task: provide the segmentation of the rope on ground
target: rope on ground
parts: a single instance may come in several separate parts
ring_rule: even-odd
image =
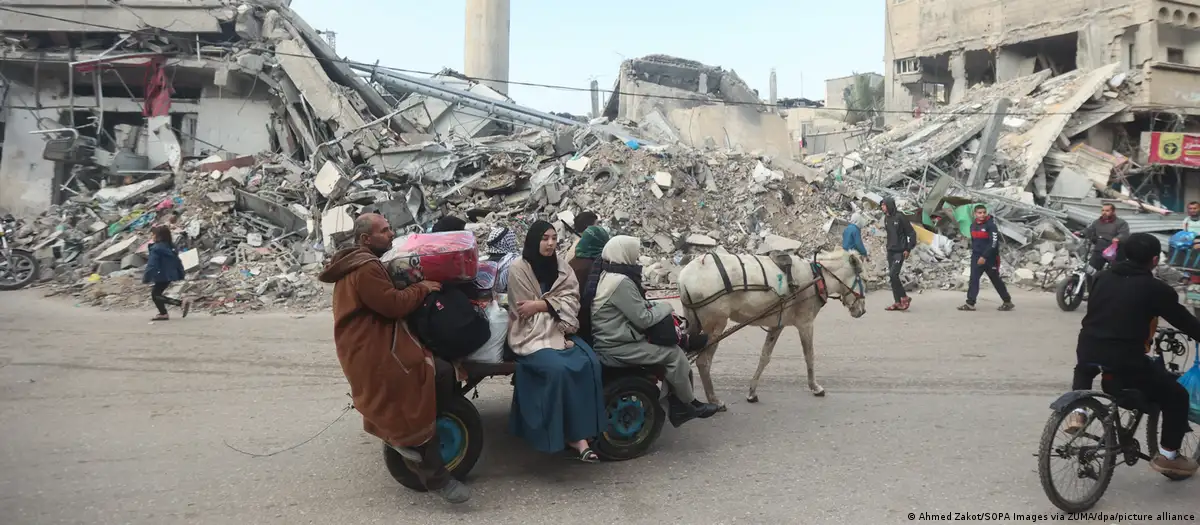
[[[301,442],[291,446],[274,452],[266,453],[254,453],[245,451],[237,448],[229,444],[227,440],[223,440],[223,444],[230,449],[242,454],[252,457],[269,457],[298,448],[314,440],[321,435],[344,417],[349,412],[354,408],[352,403],[347,405],[336,418],[315,434],[307,439]]]

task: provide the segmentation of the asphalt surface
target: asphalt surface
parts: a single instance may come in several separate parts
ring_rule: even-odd
[[[816,399],[807,390],[799,341],[793,331],[784,334],[765,373],[756,405],[744,401],[763,335],[751,328],[726,341],[716,356],[714,381],[730,411],[674,429],[668,426],[649,454],[634,461],[588,465],[536,453],[505,433],[511,387],[503,379],[484,382],[477,400],[488,434],[484,456],[469,481],[474,499],[457,508],[400,486],[386,473],[377,441],[364,433],[353,411],[306,445],[268,457],[249,457],[225,445],[256,453],[274,452],[306,440],[333,420],[348,402],[348,389],[333,352],[330,314],[219,316],[201,314],[150,325],[150,312],[108,312],[84,308],[28,290],[0,294],[0,524],[161,524],[588,523],[764,523],[909,523],[908,513],[1001,513],[989,522],[1018,523],[1014,513],[1053,515],[1056,511],[1039,488],[1034,455],[1050,402],[1070,385],[1075,333],[1082,314],[1058,312],[1051,295],[1017,294],[1018,310],[1001,314],[986,298],[976,313],[955,312],[962,295],[937,292],[916,296],[911,312],[882,312],[886,297],[873,293],[868,315],[855,321],[835,302],[818,318],[816,372],[828,396]],[[1200,480],[1172,483],[1142,464],[1119,468],[1096,512],[1200,514]],[[1134,523],[1138,520],[1086,520],[1082,523]]]

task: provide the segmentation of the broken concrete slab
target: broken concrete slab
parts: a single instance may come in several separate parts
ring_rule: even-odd
[[[225,171],[222,176],[221,181],[230,181],[240,187],[244,187],[251,171],[247,168],[241,167],[232,167]]]
[[[409,204],[404,200],[390,200],[388,201],[376,202],[363,208],[362,213],[376,213],[385,217],[393,229],[402,228],[414,223],[415,219],[410,211]]]
[[[708,236],[700,234],[691,234],[686,239],[687,243],[694,246],[707,247],[714,247],[720,244],[716,240]]]
[[[659,171],[654,174],[654,180],[656,184],[662,188],[670,188],[672,185],[672,175],[668,172],[663,171]]]
[[[665,234],[656,234],[651,239],[657,244],[661,251],[670,253],[676,249],[676,243],[671,237]]]
[[[236,202],[236,196],[232,191],[226,190],[221,190],[223,191],[209,193],[205,196],[212,202],[216,204],[224,204]]]
[[[1102,123],[1117,114],[1129,108],[1130,104],[1117,100],[1109,100],[1100,107],[1095,109],[1076,112],[1069,120],[1063,132],[1066,137],[1074,137]]]
[[[179,253],[179,257],[185,272],[192,271],[200,266],[200,254],[198,249],[191,249]]]
[[[314,181],[314,185],[318,191],[325,197],[336,200],[340,198],[350,186],[350,181],[342,172],[339,166],[331,160],[327,160],[319,171]]]
[[[146,259],[138,253],[130,253],[123,257],[120,262],[120,269],[141,268],[145,265]]]
[[[118,203],[129,201],[141,195],[161,190],[169,187],[172,183],[172,176],[169,175],[160,177],[122,186],[112,186],[100,189],[93,196],[95,200],[103,202]]]
[[[655,183],[651,183],[649,187],[650,191],[657,199],[661,199],[664,195],[662,189],[660,189],[659,185]]]
[[[433,142],[384,148],[377,154],[368,159],[369,164],[381,173],[401,173],[410,174],[419,180],[435,183],[443,183],[452,181],[459,164],[459,158],[446,146]]]
[[[585,171],[591,161],[591,159],[585,156],[580,156],[566,162],[566,167],[572,171],[581,172]]]
[[[1071,84],[1072,92],[1066,99],[1047,108],[1050,112],[1025,132],[1009,139],[1008,143],[1013,146],[1022,146],[1024,151],[1023,159],[1023,172],[1015,187],[1026,188],[1032,180],[1043,159],[1050,150],[1072,116],[1088,100],[1110,79],[1119,67],[1119,63],[1113,63],[1088,72]]]
[[[108,276],[113,273],[121,270],[121,263],[116,261],[103,261],[98,263],[95,273],[99,274],[101,276]]]
[[[763,240],[757,252],[758,255],[764,255],[774,251],[792,251],[800,249],[804,244],[799,241],[772,234],[768,234]]]
[[[1058,197],[1081,198],[1087,197],[1092,191],[1094,186],[1092,179],[1076,172],[1074,167],[1068,166],[1058,174],[1053,187],[1049,194],[1052,197]]]
[[[248,168],[254,166],[258,161],[255,155],[250,155],[226,159],[214,155],[202,161],[198,168],[200,172],[224,171],[235,167]]]
[[[117,242],[101,252],[95,259],[99,261],[112,261],[119,262],[128,251],[141,240],[135,235],[130,235],[129,237]]]
[[[353,230],[353,218],[350,213],[353,205],[346,204],[334,207],[329,209],[322,216],[320,227],[324,238],[325,252],[331,254],[335,252],[337,241]]]
[[[287,233],[295,232],[302,237],[307,235],[310,230],[309,226],[311,221],[301,217],[294,212],[287,206],[241,190],[235,190],[237,197],[235,208],[244,211],[250,211],[265,218],[278,226],[282,227]]]

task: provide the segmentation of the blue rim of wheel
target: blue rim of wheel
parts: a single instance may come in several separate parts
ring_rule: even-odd
[[[626,445],[632,445],[640,442],[648,436],[652,426],[647,424],[647,411],[652,409],[649,404],[649,400],[643,399],[644,396],[634,393],[629,393],[610,400],[607,407],[608,427],[604,436],[611,442]]]
[[[469,440],[465,426],[456,416],[447,414],[439,417],[436,422],[436,431],[439,437],[440,453],[447,470],[454,470],[465,456]]]

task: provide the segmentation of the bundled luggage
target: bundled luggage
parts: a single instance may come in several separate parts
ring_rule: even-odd
[[[473,280],[476,276],[478,267],[478,256],[475,237],[472,233],[463,231],[422,234],[411,234],[404,238],[395,240],[391,249],[381,257],[381,261],[385,264],[396,286],[402,288],[423,280],[443,282],[465,282]]]

